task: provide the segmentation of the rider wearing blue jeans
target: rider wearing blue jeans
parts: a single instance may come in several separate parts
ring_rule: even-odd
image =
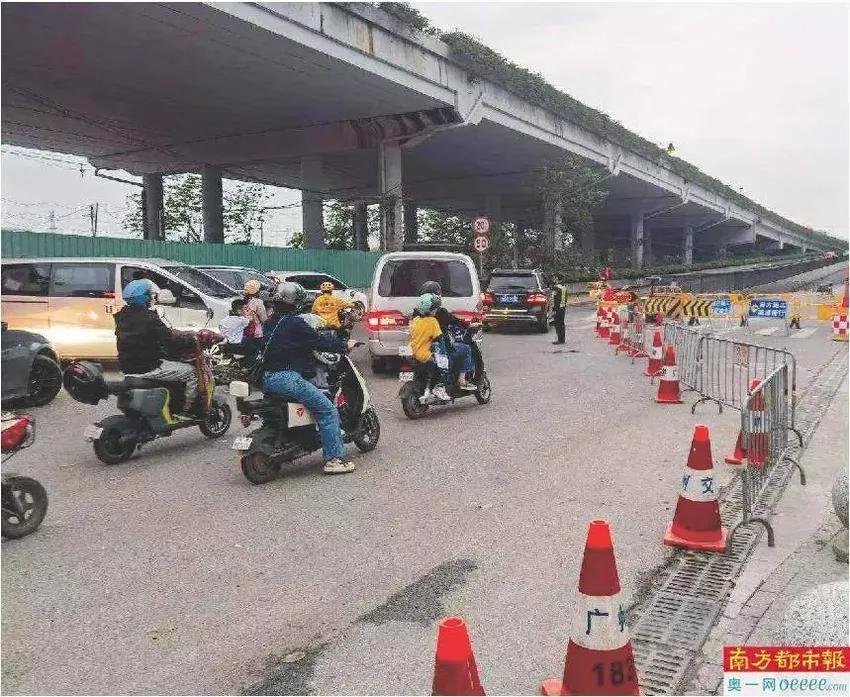
[[[334,336],[320,334],[297,315],[303,306],[309,302],[309,296],[298,283],[285,282],[279,284],[272,298],[275,313],[264,323],[263,336],[267,346],[264,356],[264,386],[266,390],[280,394],[304,404],[317,421],[325,461],[324,470],[326,474],[348,473],[355,469],[354,463],[345,460],[338,412],[335,406],[309,379],[315,376],[315,364],[314,351],[326,351],[340,353],[346,350],[346,345]]]

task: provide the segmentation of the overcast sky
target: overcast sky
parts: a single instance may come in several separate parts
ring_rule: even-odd
[[[624,124],[629,129],[662,146],[673,141],[680,156],[767,207],[803,224],[848,237],[850,126],[848,99],[848,10],[847,4],[731,4],[414,3],[438,28],[469,32],[518,64],[538,72],[557,87]],[[119,234],[132,187],[94,179],[89,167],[83,177],[65,155],[57,161],[12,155],[5,146],[2,158],[2,225],[48,229],[50,211],[55,209],[57,229],[89,231],[88,203],[100,202],[100,234]],[[282,244],[300,224],[299,208],[275,214],[267,226],[275,243]],[[271,205],[285,205],[298,200],[298,193],[279,190]]]

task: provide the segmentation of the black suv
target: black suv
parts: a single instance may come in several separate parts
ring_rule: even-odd
[[[506,324],[517,324],[532,325],[541,333],[548,333],[553,314],[553,287],[540,269],[494,269],[488,280],[483,295],[484,328]]]

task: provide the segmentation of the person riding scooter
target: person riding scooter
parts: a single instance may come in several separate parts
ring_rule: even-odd
[[[126,304],[114,317],[120,370],[125,375],[141,377],[154,381],[168,383],[180,382],[185,386],[185,412],[193,412],[198,386],[195,366],[165,358],[184,347],[190,349],[195,346],[191,334],[170,329],[151,307],[158,290],[151,280],[145,279],[136,279],[127,284],[121,293]]]
[[[426,294],[435,295],[440,301],[433,313],[446,340],[446,345],[452,364],[452,372],[458,373],[458,384],[461,389],[467,391],[474,391],[478,388],[467,380],[467,374],[475,369],[470,345],[461,342],[448,340],[453,329],[462,334],[467,328],[467,324],[452,314],[441,304],[442,294],[441,285],[435,281],[426,281],[419,289],[420,297]],[[418,310],[414,308],[413,317],[420,316]]]
[[[354,307],[354,304],[342,298],[332,295],[335,287],[332,282],[326,281],[320,284],[321,295],[316,298],[312,307],[312,312],[321,317],[326,321],[329,328],[339,328],[338,312],[343,308],[350,307]]]
[[[325,463],[323,471],[327,474],[349,473],[355,469],[354,463],[344,460],[344,444],[341,436],[339,414],[333,403],[314,385],[309,382],[316,374],[314,351],[341,353],[352,347],[354,341],[349,341],[347,345],[329,333],[320,334],[298,315],[308,297],[303,287],[294,282],[284,282],[279,284],[272,298],[274,313],[264,326],[264,334],[266,345],[263,368],[263,384],[266,391],[274,392],[303,404],[312,414],[318,424]]]

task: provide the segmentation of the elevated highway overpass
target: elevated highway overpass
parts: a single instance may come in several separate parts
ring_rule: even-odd
[[[206,240],[222,240],[221,176],[300,189],[304,192],[303,221],[308,247],[322,247],[322,199],[382,204],[382,233],[389,249],[401,246],[415,205],[464,214],[480,214],[530,227],[556,224],[558,210],[544,210],[534,182],[542,165],[570,152],[603,169],[609,199],[595,215],[595,232],[579,241],[589,258],[600,248],[629,248],[633,265],[651,262],[654,253],[676,251],[689,263],[694,247],[707,249],[744,244],[810,250],[837,248],[842,244],[774,214],[730,190],[681,175],[673,158],[642,154],[546,108],[525,100],[475,69],[444,42],[414,30],[388,13],[365,3],[226,3],[86,4],[16,3],[2,5],[2,137],[6,143],[85,156],[96,168],[125,170],[144,176],[150,237],[161,235],[162,173],[202,172]]]

